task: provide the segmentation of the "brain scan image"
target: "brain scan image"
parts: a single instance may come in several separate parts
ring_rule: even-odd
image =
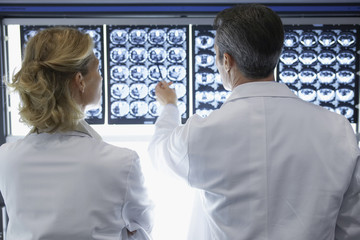
[[[189,98],[189,76],[188,63],[189,59],[188,38],[188,26],[107,26],[108,38],[108,43],[107,50],[109,54],[108,59],[108,76],[110,76],[108,84],[108,91],[110,94],[108,100],[109,111],[108,112],[108,120],[110,124],[153,124],[161,112],[161,108],[156,100],[155,90],[156,84],[160,81],[173,81],[172,87],[177,92],[179,108],[183,123],[188,118],[189,114],[188,106]]]
[[[224,89],[217,69],[215,63],[215,52],[214,48],[215,36],[215,30],[210,26],[202,26],[193,26],[194,45],[193,52],[193,84],[194,88],[193,99],[194,97],[193,106],[194,112],[202,117],[206,117],[214,110],[219,108],[226,100],[230,93]]]
[[[357,110],[355,107],[358,103],[357,97],[355,97],[358,87],[355,72],[359,71],[358,61],[356,52],[358,51],[356,43],[357,29],[350,25],[327,25],[317,26],[307,25],[303,26],[297,25],[285,25],[285,35],[283,52],[281,54],[276,75],[278,81],[287,85],[296,94],[302,99],[311,103],[322,106],[331,111],[344,115],[350,122],[355,123]]]

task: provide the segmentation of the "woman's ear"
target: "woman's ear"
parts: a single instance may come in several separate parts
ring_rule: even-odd
[[[85,84],[86,86],[85,81],[83,75],[79,72],[77,72],[74,78],[74,82],[76,87],[78,88],[81,93],[84,93],[85,89]]]

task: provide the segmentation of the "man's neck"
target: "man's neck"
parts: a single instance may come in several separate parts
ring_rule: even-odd
[[[265,82],[275,81],[274,76],[273,74],[269,75],[268,77],[257,79],[253,79],[247,78],[241,74],[239,74],[239,76],[237,80],[232,88],[233,89],[240,85],[245,83],[256,82],[263,82],[267,81]]]

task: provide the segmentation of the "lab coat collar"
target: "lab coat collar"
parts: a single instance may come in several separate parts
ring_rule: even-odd
[[[80,120],[77,126],[76,126],[75,130],[72,131],[55,133],[53,134],[59,134],[71,136],[83,136],[81,137],[87,136],[98,140],[102,140],[101,136],[84,120]],[[40,134],[39,133],[35,133],[32,129],[28,135],[36,134]]]
[[[285,84],[277,83],[279,82],[269,81],[263,81],[259,82],[251,82],[242,84],[234,88],[231,94],[224,104],[235,100],[236,99],[255,97],[277,97],[294,98],[298,98]]]
[[[77,126],[75,130],[77,132],[83,133],[89,136],[98,140],[100,140],[102,139],[100,135],[84,120],[81,120]]]

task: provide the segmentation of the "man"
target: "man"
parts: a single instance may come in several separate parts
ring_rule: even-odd
[[[274,82],[274,69],[278,61],[282,48],[284,35],[281,20],[273,11],[264,6],[251,4],[226,9],[217,15],[214,24],[217,31],[215,41],[216,63],[225,88],[233,92],[220,109],[215,111],[206,118],[202,118],[196,115],[189,118],[185,125],[181,126],[179,112],[176,106],[176,95],[166,82],[159,83],[156,88],[157,99],[164,107],[162,114],[157,120],[155,133],[149,147],[149,152],[154,165],[165,171],[171,172],[184,179],[191,186],[197,189],[199,198],[194,213],[194,219],[201,219],[192,222],[188,240],[235,240],[256,239],[279,240],[307,240],[360,239],[360,182],[359,151],[353,130],[347,119],[342,116],[301,100],[285,85]]]

